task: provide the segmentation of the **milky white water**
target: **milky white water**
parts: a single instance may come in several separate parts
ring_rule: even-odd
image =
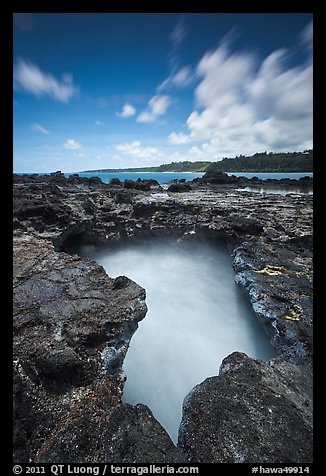
[[[210,376],[217,375],[222,359],[234,351],[244,352],[253,357],[269,359],[275,355],[263,327],[257,320],[249,304],[235,284],[231,258],[224,244],[214,245],[204,242],[196,242],[178,245],[174,242],[154,240],[116,248],[97,251],[88,247],[83,254],[96,259],[106,270],[110,277],[126,275],[146,289],[148,312],[132,339],[123,367],[127,377],[123,400],[131,404],[142,403],[148,405],[156,418],[176,442],[181,416],[182,402],[187,393],[197,384]]]

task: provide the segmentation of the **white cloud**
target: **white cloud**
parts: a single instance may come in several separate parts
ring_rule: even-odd
[[[171,103],[172,102],[170,96],[166,95],[157,95],[152,97],[148,103],[148,109],[139,114],[137,118],[137,122],[155,122],[160,116],[164,115]]]
[[[162,115],[164,114],[171,103],[170,97],[168,96],[161,96],[157,95],[152,98],[151,99],[148,104],[153,115],[158,116]]]
[[[185,25],[185,21],[182,15],[170,35],[171,49],[168,55],[169,71],[169,76],[158,86],[157,91],[159,92],[165,89],[176,87],[180,87],[188,85],[192,81],[193,77],[190,67],[184,67],[180,69],[181,60],[180,57],[180,46],[186,37],[188,33],[188,31]]]
[[[146,123],[148,123],[155,122],[156,118],[150,111],[143,111],[143,112],[139,114],[137,118],[137,122]]]
[[[173,30],[170,36],[171,41],[174,47],[176,47],[181,44],[187,35],[187,31],[184,20],[182,16]]]
[[[236,54],[230,55],[225,47],[223,45],[213,52],[205,54],[199,63],[197,69],[197,73],[202,79],[195,92],[195,96],[197,103],[200,107],[209,108],[213,107],[217,112],[222,113],[232,105],[240,102],[240,96],[244,89],[245,85],[249,83],[251,79],[252,70],[254,65],[254,58],[247,54]]]
[[[200,81],[194,92],[196,107],[186,119],[187,131],[181,132],[173,131],[169,136],[169,142],[175,144],[185,144],[192,141],[204,141],[199,147],[189,149],[185,155],[192,157],[197,154],[203,160],[218,160],[225,156],[232,156],[242,154],[248,155],[261,151],[281,151],[302,150],[312,147],[312,61],[295,67],[290,67],[285,64],[287,50],[275,51],[259,64],[252,55],[245,53],[232,54],[224,44],[215,50],[204,55],[197,67],[197,74]],[[306,32],[306,36],[311,34]]]
[[[162,91],[162,90],[174,87],[184,87],[188,85],[193,81],[194,77],[194,75],[193,75],[190,67],[186,66],[177,71],[176,73],[172,74],[161,83],[158,87],[158,91]]]
[[[303,30],[300,35],[300,37],[299,37],[302,42],[306,44],[310,47],[312,47],[313,39],[313,21],[311,21]]]
[[[31,125],[32,130],[45,134],[49,134],[49,130],[46,129],[41,125],[37,123],[35,123]]]
[[[248,88],[254,105],[258,113],[262,113],[280,120],[295,120],[302,117],[311,117],[313,104],[312,99],[312,64],[303,68],[294,68],[286,70],[282,68],[282,62],[285,52],[281,50],[272,54],[263,62],[256,78]]]
[[[73,139],[67,139],[67,140],[63,145],[66,149],[73,150],[79,149],[82,148],[82,145]]]
[[[64,74],[61,82],[48,73],[43,72],[39,67],[30,62],[21,59],[17,63],[14,69],[14,88],[25,91],[37,97],[41,97],[48,96],[55,100],[66,103],[70,101],[74,96],[78,94],[78,88],[73,83],[72,75]]]
[[[118,117],[125,118],[131,117],[135,115],[136,114],[136,110],[133,105],[129,104],[131,103],[125,103],[121,112],[116,112],[116,114]]]
[[[190,140],[192,140],[188,134],[188,136],[182,133],[183,132],[178,133],[172,132],[169,136],[169,142],[172,144],[178,145],[181,144],[185,144],[192,141]]]
[[[149,165],[158,165],[164,163],[177,162],[187,160],[191,161],[208,160],[208,155],[206,151],[196,146],[191,147],[190,149],[182,153],[178,152],[169,153],[168,151],[152,146],[143,146],[140,141],[136,140],[129,143],[123,143],[115,145],[115,150],[121,155],[111,155],[110,159],[116,159],[134,166],[142,166],[145,162]]]
[[[196,146],[192,146],[187,152],[187,160],[192,161],[201,161],[208,160],[208,155],[206,151],[202,148],[200,148]]]
[[[155,147],[147,146],[146,147],[142,146],[140,141],[132,141],[134,142],[119,144],[115,145],[115,149],[120,153],[140,159],[155,159],[159,158],[164,157],[164,153],[159,149]]]
[[[105,124],[105,123],[99,120],[96,120],[95,123],[95,125],[100,126],[104,126]]]

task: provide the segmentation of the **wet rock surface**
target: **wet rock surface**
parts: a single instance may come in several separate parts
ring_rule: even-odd
[[[185,399],[183,407],[183,415],[179,435],[179,444],[192,461],[215,463],[282,463],[295,464],[312,462],[312,386],[311,375],[309,371],[277,358],[269,362],[252,359],[241,353],[233,353],[223,360],[218,376],[209,378],[195,387]]]
[[[231,358],[232,372],[213,377],[212,383],[204,382],[201,392],[202,405],[196,400],[197,390],[187,397],[180,444],[191,461],[259,461],[292,462],[296,456],[311,461],[311,406],[305,404],[310,384],[312,353],[312,197],[308,195],[267,195],[236,190],[240,184],[222,176],[204,181],[193,181],[190,188],[179,182],[175,191],[151,181],[138,181],[128,184],[116,181],[106,185],[97,177],[89,179],[57,173],[48,176],[28,175],[14,177],[14,435],[15,461],[70,462],[98,461],[133,462],[183,462],[185,457],[174,446],[164,430],[144,406],[133,407],[120,403],[124,380],[122,365],[129,343],[138,323],[146,314],[145,291],[126,277],[110,279],[95,261],[72,254],[80,244],[113,246],[118,242],[150,236],[172,236],[179,240],[226,239],[234,258],[235,281],[247,295],[260,322],[264,326],[279,356],[269,364],[242,357]],[[302,447],[297,435],[301,430],[307,447],[297,452],[286,443],[282,451],[273,439],[269,419],[262,419],[259,427],[259,406],[266,411],[273,385],[278,385],[282,374],[282,399],[273,395],[271,408],[274,416],[278,401],[278,420],[288,422],[286,437],[295,441],[297,449]],[[243,414],[248,416],[246,423],[266,435],[264,450],[247,453],[243,446],[256,448],[256,433],[240,425],[237,429],[241,444],[235,439],[231,411],[221,403],[230,401],[237,393],[242,395]],[[209,427],[213,433],[209,439],[203,440],[203,433],[211,407],[218,408],[221,404],[221,411]],[[215,441],[221,436],[242,449],[239,458]],[[257,382],[267,376],[271,383],[260,388]],[[252,373],[254,377],[251,387],[244,379]],[[297,389],[296,401],[293,406],[293,388]],[[219,421],[225,422],[221,431]],[[280,456],[277,460],[276,447]]]
[[[14,415],[15,422],[14,441],[14,460],[21,462],[95,462],[100,461],[137,462],[141,460],[167,462],[182,461],[182,452],[176,449],[165,431],[145,407],[133,409],[121,403],[121,396],[125,378],[122,372],[122,364],[131,338],[137,327],[137,323],[146,315],[145,290],[126,277],[109,278],[101,266],[90,260],[54,251],[53,245],[47,241],[26,236],[14,242]],[[130,424],[134,432],[129,431]]]

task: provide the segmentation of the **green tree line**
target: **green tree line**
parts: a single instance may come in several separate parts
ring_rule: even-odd
[[[155,167],[147,167],[116,169],[105,169],[89,170],[84,172],[203,172],[210,171],[233,172],[313,172],[313,149],[300,152],[291,152],[281,153],[265,152],[257,153],[251,156],[247,156],[241,155],[234,158],[224,158],[220,161],[212,162],[203,162],[199,161],[195,162],[185,161],[177,162],[173,162],[169,164],[165,164]]]
[[[271,153],[264,152],[254,154],[253,156],[247,157],[241,155],[234,158],[225,158],[221,161],[212,163],[207,169],[207,171],[238,172],[313,172],[313,150],[307,150],[303,152]]]

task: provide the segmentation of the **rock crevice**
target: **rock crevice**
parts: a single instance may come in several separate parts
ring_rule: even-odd
[[[58,173],[48,176],[14,176],[14,462],[185,462],[307,462],[312,460],[311,422],[312,302],[312,196],[292,194],[285,196],[237,191],[238,181],[221,175],[192,182],[191,187],[176,183],[174,187],[162,187],[153,181],[104,184],[97,178],[66,177]],[[97,262],[75,255],[76,245],[107,246],[126,240],[172,235],[176,240],[226,239],[234,258],[235,280],[247,295],[259,320],[265,327],[279,356],[267,364],[237,353],[224,359],[219,374],[198,385],[185,400],[178,449],[173,443],[147,407],[125,405],[120,401],[125,379],[121,367],[131,338],[146,313],[145,290],[125,276],[111,279]]]

